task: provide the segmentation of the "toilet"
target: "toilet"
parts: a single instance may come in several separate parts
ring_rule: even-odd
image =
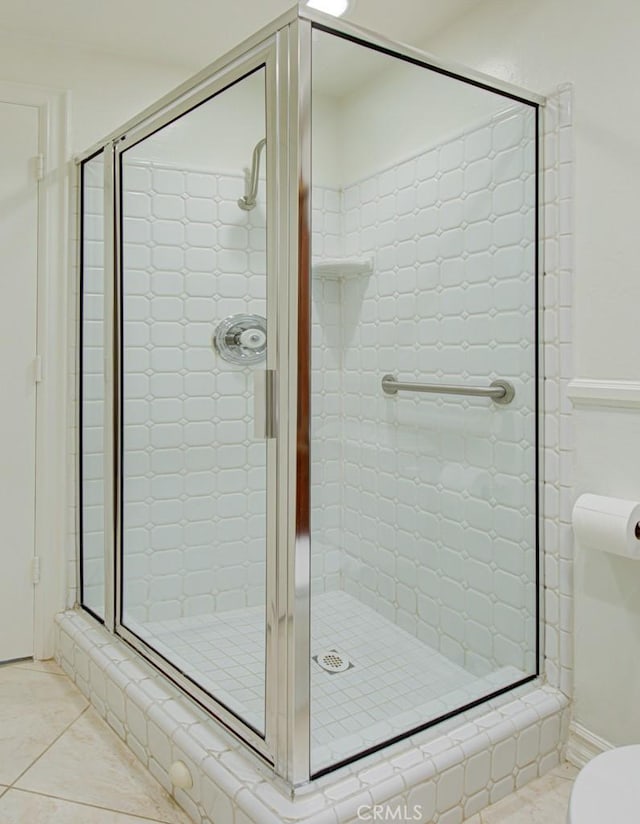
[[[570,798],[567,820],[567,824],[635,824],[640,821],[640,744],[611,749],[595,757],[581,770],[575,781]]]

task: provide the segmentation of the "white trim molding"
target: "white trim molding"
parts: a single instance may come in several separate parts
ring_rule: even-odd
[[[543,378],[540,389],[544,418],[541,422],[542,442],[541,461],[543,484],[541,491],[543,549],[539,579],[543,584],[542,596],[544,623],[544,671],[549,684],[559,689],[570,698],[573,693],[573,604],[572,571],[574,554],[571,512],[575,496],[573,484],[574,441],[572,408],[565,401],[569,382],[573,375],[573,203],[574,162],[572,113],[573,90],[571,84],[564,84],[548,96],[542,120],[544,141],[542,161],[543,179],[542,203],[544,208],[541,224],[544,259],[544,272],[541,304],[543,308],[540,340],[543,344]],[[548,572],[563,569],[562,577]]]
[[[68,362],[67,316],[68,312],[68,227],[69,95],[66,91],[25,84],[0,81],[0,101],[33,107],[39,111],[39,152],[43,155],[42,175],[39,181],[38,200],[37,343],[37,351],[42,363],[42,381],[38,384],[36,399],[36,489],[35,512],[35,555],[39,558],[41,577],[34,594],[34,659],[45,659],[54,656],[54,617],[64,606],[65,564],[65,547],[68,531],[68,511],[67,486],[60,481],[67,476],[67,448],[66,437]]]
[[[566,751],[566,759],[572,764],[580,768],[584,767],[588,762],[598,755],[608,750],[613,749],[613,745],[604,739],[591,732],[579,723],[575,722],[571,722],[569,729],[569,736]]]
[[[568,387],[568,396],[575,407],[597,407],[640,408],[640,382],[621,380],[606,380],[584,379],[579,378],[571,381]]]

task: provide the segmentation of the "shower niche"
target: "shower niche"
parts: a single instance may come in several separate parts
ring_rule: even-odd
[[[538,98],[315,13],[294,10],[90,150],[81,159],[80,606],[152,664],[295,786],[533,680],[539,674],[538,344]]]

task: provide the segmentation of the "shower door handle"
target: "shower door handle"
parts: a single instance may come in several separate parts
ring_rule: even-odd
[[[254,438],[259,439],[276,438],[276,413],[275,370],[265,369],[267,370],[255,370],[253,374],[254,396]]]

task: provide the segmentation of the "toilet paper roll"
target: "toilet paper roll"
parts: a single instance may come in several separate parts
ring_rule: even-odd
[[[574,506],[572,518],[574,533],[581,546],[586,546],[629,558],[640,559],[640,502],[588,494],[584,494],[579,497]]]

